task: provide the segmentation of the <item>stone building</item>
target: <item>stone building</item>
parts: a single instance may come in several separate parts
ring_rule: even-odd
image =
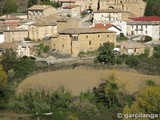
[[[64,30],[60,32],[59,31],[59,36],[57,38],[53,38],[51,41],[51,48],[56,50],[57,51],[68,54],[72,54],[71,55],[76,57],[81,52],[93,51],[95,50],[104,43],[107,42],[111,42],[115,44],[116,44],[116,33],[114,32],[103,29],[95,29],[77,28],[71,28]]]
[[[44,18],[52,14],[58,13],[57,12],[57,10],[51,6],[49,5],[35,5],[31,7],[28,9],[28,18],[34,20],[34,21],[38,18]]]
[[[135,15],[139,16],[143,16],[146,4],[143,0],[100,0],[100,9],[115,8],[119,8],[117,9],[128,11],[135,14]]]
[[[134,54],[132,55],[137,55],[144,54],[146,49],[149,49],[149,56],[152,56],[153,52],[153,48],[150,46],[145,45],[145,44],[134,41],[124,41],[120,43],[121,51],[120,49],[121,54],[131,55]]]
[[[4,33],[4,42],[15,42],[22,41],[26,38],[28,37],[28,30],[15,27],[11,26],[13,27],[9,26],[11,27],[8,26],[6,30],[2,33]]]
[[[51,35],[57,34],[57,25],[56,21],[55,21],[52,19],[48,19],[48,16],[47,18],[41,19],[37,19],[36,22],[30,25],[29,26],[29,30],[28,28],[29,32],[29,38],[36,41],[38,40],[42,40],[43,38],[53,36]]]

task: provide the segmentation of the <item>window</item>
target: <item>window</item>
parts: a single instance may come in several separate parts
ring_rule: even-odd
[[[134,52],[136,52],[136,49],[134,49]]]
[[[149,32],[145,31],[146,34]]]
[[[109,37],[109,35],[106,36]]]
[[[72,39],[72,41],[78,41],[78,36],[73,36]]]
[[[91,45],[91,41],[89,41],[89,45]]]
[[[101,35],[98,35],[98,39],[100,36]]]
[[[88,38],[88,35],[86,35],[86,38]]]
[[[62,44],[62,48],[64,48],[64,44]]]

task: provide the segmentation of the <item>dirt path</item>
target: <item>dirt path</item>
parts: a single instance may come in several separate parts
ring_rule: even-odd
[[[97,70],[91,69],[77,68],[79,69],[69,70],[62,70],[50,72],[42,73],[31,76],[26,79],[21,83],[19,85],[17,89],[17,93],[20,93],[30,89],[39,90],[43,90],[41,89],[48,90],[54,90],[62,86],[64,86],[64,88],[72,92],[72,94],[77,95],[81,93],[79,92],[90,90],[94,87],[98,85],[100,83],[101,79],[112,73],[116,73],[115,74],[118,79],[117,82],[125,86],[125,89],[130,93],[132,93],[138,90],[142,87],[144,86],[144,81],[147,80],[151,79],[156,81],[159,85],[160,83],[160,76],[157,76],[145,75],[134,72],[130,72],[114,70]]]

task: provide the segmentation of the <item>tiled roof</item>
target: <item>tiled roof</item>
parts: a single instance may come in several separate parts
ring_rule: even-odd
[[[78,5],[71,5],[69,6],[64,6],[63,9],[70,9],[75,8],[80,6]]]
[[[143,17],[129,18],[130,20],[137,21],[160,21],[160,17],[158,16],[143,16]]]
[[[40,18],[39,19],[38,18],[34,24],[33,22],[33,25],[40,26],[56,26],[57,24],[55,20],[54,19]]]
[[[138,42],[132,41],[128,40],[130,41],[125,41],[121,42],[121,46],[128,49],[139,48],[145,48],[149,46],[146,45]]]
[[[1,25],[14,26],[16,26],[21,22],[17,21],[8,21],[6,22],[0,22],[0,26]]]
[[[86,34],[99,33],[114,33],[114,32],[104,29],[96,29],[82,28],[71,28],[64,30],[58,33],[61,34]]]
[[[53,7],[50,5],[33,5],[33,6],[28,9],[31,10],[44,10],[50,7]]]
[[[102,29],[107,29],[113,26],[112,24],[94,24],[96,25],[91,28],[95,28]]]

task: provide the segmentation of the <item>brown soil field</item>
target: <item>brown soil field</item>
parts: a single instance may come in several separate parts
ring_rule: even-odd
[[[41,73],[33,75],[27,78],[18,85],[16,92],[17,94],[31,89],[34,90],[42,90],[51,91],[63,86],[66,90],[70,91],[74,95],[78,95],[82,92],[84,92],[88,90],[91,90],[101,82],[101,79],[106,77],[110,74],[113,73],[116,75],[117,81],[120,84],[118,85],[124,86],[124,88],[128,93],[132,93],[137,91],[144,87],[144,84],[146,80],[152,80],[156,81],[157,84],[160,84],[160,76],[144,75],[132,70],[133,71],[126,72],[128,71],[116,70],[100,70],[81,68],[75,68],[77,69],[67,70],[61,70],[49,72]]]

